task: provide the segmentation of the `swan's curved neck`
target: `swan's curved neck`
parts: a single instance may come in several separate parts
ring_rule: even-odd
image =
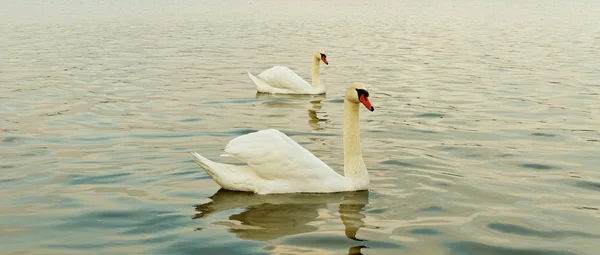
[[[364,162],[362,156],[360,145],[359,114],[359,104],[350,102],[348,100],[344,100],[344,112],[343,135],[344,157],[344,173],[345,177],[350,179],[354,184],[368,187],[369,181],[367,170]]]
[[[318,87],[322,85],[320,79],[320,59],[313,57],[312,64],[312,86],[314,87]]]

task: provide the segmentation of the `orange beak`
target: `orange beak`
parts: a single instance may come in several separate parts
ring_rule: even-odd
[[[328,62],[325,56],[322,56],[321,59],[327,66],[328,64]]]
[[[361,95],[359,99],[359,100],[368,110],[373,111],[374,111],[374,107],[373,107],[368,99],[369,98],[364,96],[366,95]]]

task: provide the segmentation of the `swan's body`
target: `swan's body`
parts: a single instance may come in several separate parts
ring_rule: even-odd
[[[326,64],[328,64],[325,52],[322,50],[317,50],[313,56],[312,61],[312,84],[309,83],[302,78],[293,71],[286,67],[280,66],[275,66],[262,72],[257,77],[248,72],[249,77],[256,86],[258,92],[278,94],[324,94],[326,91],[325,85],[320,81],[320,61],[322,61]]]
[[[264,130],[240,136],[230,141],[225,148],[226,155],[231,156],[248,164],[246,165],[233,165],[214,162],[194,152],[193,153],[196,161],[222,188],[230,190],[252,192],[260,194],[291,193],[324,193],[350,191],[367,190],[369,186],[369,179],[367,169],[363,160],[360,148],[360,139],[358,123],[358,112],[359,102],[363,103],[369,110],[374,111],[368,99],[368,93],[362,84],[353,84],[347,91],[344,103],[344,176],[340,175],[304,148],[280,131],[273,129]]]

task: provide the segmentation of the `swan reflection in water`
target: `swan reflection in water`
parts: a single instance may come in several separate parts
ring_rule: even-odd
[[[308,122],[312,129],[315,130],[321,130],[320,122],[324,121],[328,121],[327,120],[326,118],[320,118],[317,116],[317,112],[322,109],[321,102],[323,100],[311,100],[310,102],[312,105],[312,109],[308,109],[308,114],[309,118],[310,118]]]
[[[221,189],[210,197],[212,201],[196,206],[196,213],[193,218],[195,219],[208,217],[209,215],[237,208],[244,208],[243,212],[230,215],[229,220],[240,222],[242,226],[229,224],[229,231],[235,234],[238,238],[255,241],[266,241],[293,235],[318,231],[320,227],[310,224],[319,220],[320,211],[326,210],[329,205],[338,205],[338,212],[345,229],[345,236],[350,239],[358,241],[356,246],[350,247],[349,254],[360,255],[360,248],[367,248],[360,243],[361,239],[357,238],[357,232],[364,224],[365,215],[361,213],[368,202],[369,191],[332,193],[328,194],[288,194],[260,195],[244,192],[237,192]]]
[[[270,107],[281,107],[285,105],[293,105],[293,107],[297,107],[297,102],[305,102],[307,101],[311,104],[311,108],[308,109],[308,114],[309,118],[308,123],[310,127],[314,130],[321,130],[320,122],[328,121],[326,118],[318,118],[317,114],[322,108],[321,102],[326,99],[326,95],[299,95],[277,94],[273,94],[263,93],[257,92],[256,98],[265,98],[282,99],[295,100],[296,102],[292,103],[276,102],[265,102]],[[297,101],[296,100],[301,100]]]

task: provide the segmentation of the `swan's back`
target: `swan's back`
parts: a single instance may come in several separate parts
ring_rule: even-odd
[[[262,72],[262,73],[257,76],[264,81],[270,86],[275,88],[292,90],[293,91],[304,91],[312,89],[312,85],[306,81],[292,70],[286,67],[280,66],[275,66]]]
[[[266,180],[292,181],[307,184],[312,182],[316,182],[322,185],[327,181],[336,181],[344,178],[307,150],[294,141],[286,135],[279,131],[274,129],[268,129],[240,136],[230,141],[227,145],[225,151],[230,155],[246,163],[254,171],[257,176]]]

